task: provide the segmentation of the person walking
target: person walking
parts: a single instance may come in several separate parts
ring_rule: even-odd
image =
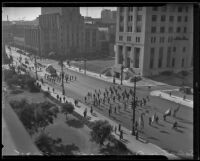
[[[114,111],[116,114],[116,108],[115,106]]]
[[[121,124],[119,124],[118,126],[118,130],[120,133],[121,129]]]
[[[53,91],[54,94],[54,88],[52,89]]]
[[[116,125],[114,129],[116,135],[117,132],[117,127]]]
[[[120,140],[123,140],[123,130],[121,130],[120,133]]]
[[[91,106],[90,112],[92,115],[93,111],[93,107]]]
[[[151,127],[152,120],[151,116],[150,118],[149,116],[149,124]]]

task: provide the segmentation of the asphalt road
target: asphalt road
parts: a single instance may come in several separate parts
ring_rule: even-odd
[[[150,96],[150,102],[148,102],[146,107],[136,109],[136,121],[142,112],[146,114],[144,118],[145,124],[144,132],[139,134],[140,136],[161,147],[173,153],[180,155],[189,155],[193,150],[193,109],[181,105],[180,111],[177,114],[177,118],[168,117],[166,122],[162,120],[162,115],[166,110],[170,108],[175,109],[177,106],[177,104],[160,98],[158,97]],[[65,68],[64,72],[70,75],[77,76],[77,80],[69,83],[65,83],[65,87],[66,95],[75,98],[77,98],[83,101],[84,96],[89,92],[94,92],[95,89],[103,90],[107,88],[113,84],[75,72]],[[116,114],[113,113],[111,118],[131,130],[132,124],[132,111],[133,110],[129,109],[125,112],[122,107],[121,111]],[[145,87],[137,87],[136,94],[138,98],[142,98],[148,96],[150,91]],[[152,116],[156,112],[160,119],[160,124],[151,126],[148,125],[148,118]],[[37,61],[43,64],[53,64],[54,68],[60,71],[60,67],[56,61],[49,60],[41,61]],[[108,105],[100,108],[95,108],[93,109],[103,114],[108,117]],[[177,121],[180,126],[177,131],[176,131],[171,128],[175,120]],[[174,87],[166,86],[161,89],[168,89]],[[55,88],[62,88],[58,83]],[[156,89],[160,89],[157,86]],[[130,87],[125,87],[128,89]],[[52,85],[52,83],[48,83]]]

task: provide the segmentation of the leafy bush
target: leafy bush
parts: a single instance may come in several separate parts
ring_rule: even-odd
[[[13,90],[12,89],[11,94],[16,94],[23,93],[23,91],[21,90],[16,89],[18,90]]]
[[[62,106],[62,111],[66,116],[67,118],[67,114],[72,114],[74,110],[74,105],[71,103],[64,103]]]
[[[97,143],[101,145],[103,145],[104,141],[107,139],[109,139],[113,129],[112,130],[112,126],[108,123],[110,122],[106,121],[98,120],[99,121],[95,121],[92,127],[91,136],[91,141],[95,141]]]
[[[189,72],[187,71],[180,71],[182,72],[178,72],[183,76],[185,76],[189,75]]]
[[[164,71],[160,73],[162,75],[169,76],[173,74],[173,72],[171,71]]]
[[[111,75],[112,77],[112,74],[110,70],[106,72],[105,75],[106,76],[110,77]]]
[[[143,77],[138,76],[136,78],[136,82],[137,82],[143,79],[141,78]],[[134,82],[134,78],[133,76],[130,80],[130,82]]]

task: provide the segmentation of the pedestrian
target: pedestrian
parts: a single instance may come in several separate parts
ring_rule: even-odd
[[[184,101],[186,99],[186,95],[184,95],[183,98]]]
[[[48,86],[48,90],[49,92],[49,88]]]
[[[117,127],[116,125],[114,129],[116,135],[117,132]]]
[[[85,104],[87,101],[87,97],[85,95]]]
[[[108,113],[109,111],[109,118],[111,114],[111,109],[109,109]]]
[[[136,140],[138,140],[138,130],[135,131]]]
[[[93,107],[91,106],[90,112],[92,115],[93,111]]]
[[[149,124],[151,127],[152,120],[151,116],[150,118],[149,116]]]
[[[63,97],[63,98],[64,103],[66,98],[64,97]]]
[[[158,125],[159,118],[160,117],[156,116],[155,120]]]
[[[54,88],[52,89],[53,91],[54,94]]]
[[[118,126],[118,130],[120,133],[121,129],[121,124],[119,124]]]
[[[61,103],[62,100],[61,97],[59,98]]]
[[[171,91],[169,94],[171,98]]]
[[[123,140],[123,130],[121,130],[120,133],[120,140]]]
[[[114,111],[116,114],[116,108],[115,106]]]
[[[177,129],[178,123],[175,121],[173,124],[172,129]]]
[[[135,129],[138,129],[138,122],[136,120],[135,125]]]

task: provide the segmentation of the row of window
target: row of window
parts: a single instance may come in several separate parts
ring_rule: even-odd
[[[187,27],[182,27],[182,31],[181,32],[181,27],[179,26],[180,27],[176,27],[176,31],[174,31],[174,29],[175,28],[171,27],[168,28],[168,33],[174,33],[172,32],[182,33],[180,32],[187,33]],[[157,30],[156,26],[152,26],[151,29],[151,33],[156,33],[157,31]],[[167,31],[164,30],[167,29],[163,26],[161,26],[160,29],[160,33],[163,33],[167,32]]]
[[[188,21],[188,17],[186,15],[185,17],[181,16],[177,16],[177,22],[182,22],[184,17],[184,22],[187,22]],[[167,21],[166,20],[166,15],[161,15],[160,17],[160,21],[163,22]],[[158,20],[158,15],[152,15],[152,21],[154,22]],[[175,16],[169,16],[169,22],[174,22]]]
[[[132,15],[128,15],[128,22],[132,22],[133,20],[133,16]],[[136,20],[140,22],[141,20],[142,22],[142,15],[137,15]],[[122,15],[121,14],[119,19],[120,23],[124,21],[124,16]]]
[[[183,6],[185,7],[181,6],[177,7],[176,6],[172,6],[168,8],[170,8],[170,11],[176,11],[176,7],[177,9],[177,11],[180,12],[185,12],[183,11],[188,12],[189,8],[188,6]],[[152,7],[152,11],[159,11],[159,9],[162,9],[160,10],[164,12],[167,11],[167,7],[165,6],[161,7]]]
[[[167,40],[168,44],[169,43],[173,42],[173,38],[174,40],[173,36],[169,36]],[[159,42],[160,43],[165,43],[165,37],[160,37]],[[154,43],[156,43],[156,37],[151,37],[151,41],[152,45]]]
[[[182,12],[188,12],[189,8],[188,6],[177,6],[179,7],[174,6],[170,6],[169,8],[171,12],[172,11],[175,12],[177,8],[177,11],[181,13]],[[158,10],[165,12],[167,11],[167,6],[162,6],[164,7],[152,7],[152,11],[160,11]],[[133,12],[133,7],[128,7],[128,12]],[[142,11],[143,7],[136,7],[137,11]],[[120,12],[124,12],[124,7],[120,7],[119,10]]]
[[[131,36],[127,36],[127,40],[128,42],[132,41],[132,40]],[[119,36],[119,41],[123,41],[123,36]],[[136,37],[136,42],[140,42],[140,37]]]
[[[137,25],[136,28],[136,32],[141,32],[142,31],[142,27],[139,25]],[[127,26],[127,32],[132,32],[132,26],[128,25],[130,26]],[[124,27],[120,25],[119,28],[119,32],[124,32]]]
[[[128,12],[133,12],[133,7],[128,7]],[[119,10],[120,12],[124,12],[124,7],[120,7]],[[136,7],[137,11],[142,11],[142,7]]]

